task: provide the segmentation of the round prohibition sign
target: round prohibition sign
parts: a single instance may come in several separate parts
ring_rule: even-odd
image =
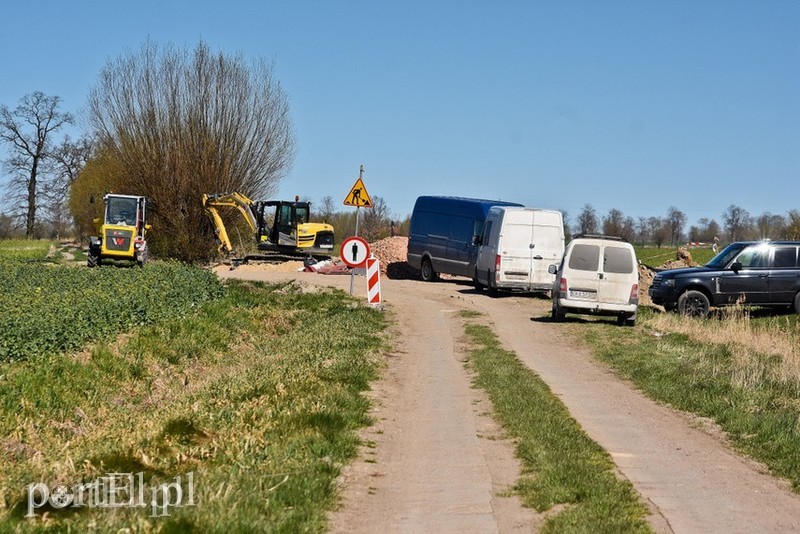
[[[340,250],[340,258],[347,266],[355,268],[364,266],[366,261],[370,254],[369,246],[365,240],[359,237],[349,237],[343,241]]]

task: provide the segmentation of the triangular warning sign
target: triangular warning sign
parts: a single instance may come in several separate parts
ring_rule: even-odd
[[[371,199],[361,178],[359,178],[355,183],[346,197],[343,204],[347,206],[372,208],[373,204]]]

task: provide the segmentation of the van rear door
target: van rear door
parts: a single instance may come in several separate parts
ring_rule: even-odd
[[[508,209],[505,213],[499,241],[498,252],[501,256],[501,282],[513,282],[529,284],[531,278],[533,250],[533,238],[534,210],[518,210]]]
[[[604,303],[619,304],[629,304],[632,286],[638,279],[638,273],[634,275],[636,271],[636,264],[632,248],[627,246],[609,244],[603,247],[602,272],[598,273],[602,281],[599,286],[599,301]]]
[[[549,265],[559,263],[563,255],[564,247],[563,227],[560,214],[540,211],[534,212],[532,241],[535,245],[532,254],[531,274],[530,278],[531,284],[540,285],[546,287],[552,285],[554,276],[547,272]]]
[[[566,278],[568,291],[567,295],[568,299],[582,300],[594,302],[598,301],[598,292],[602,275],[600,268],[601,245],[592,243],[574,243],[570,252],[564,278]]]

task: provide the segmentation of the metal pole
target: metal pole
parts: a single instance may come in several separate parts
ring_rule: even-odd
[[[359,220],[360,206],[356,206],[355,236],[358,237],[359,227]],[[355,276],[354,269],[351,270],[350,289],[350,296],[352,297],[354,293],[354,278]],[[359,177],[360,181],[363,178],[364,168],[363,164],[360,166]]]

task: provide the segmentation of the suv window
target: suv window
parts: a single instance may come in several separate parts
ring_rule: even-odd
[[[797,266],[797,247],[775,247],[773,267],[776,268],[793,268]]]
[[[570,255],[569,266],[571,269],[587,271],[598,271],[600,248],[598,245],[581,244],[575,244]]]
[[[769,249],[765,247],[760,246],[758,247],[748,248],[739,255],[736,261],[740,263],[743,268],[762,268],[768,266]]]
[[[606,246],[604,252],[604,262],[603,271],[607,273],[612,273],[629,274],[633,272],[633,261],[631,252],[628,248],[612,246]]]

